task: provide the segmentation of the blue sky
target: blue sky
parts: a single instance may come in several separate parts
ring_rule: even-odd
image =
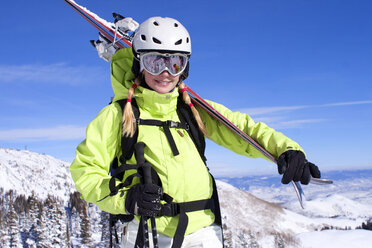
[[[76,1],[111,22],[111,12],[117,12],[141,22],[151,16],[169,16],[180,20],[187,28],[191,36],[193,52],[190,63],[190,75],[186,83],[205,98],[216,101],[232,109],[250,114],[257,121],[262,121],[300,143],[306,152],[309,160],[319,165],[321,170],[372,168],[372,17],[372,1],[323,0],[197,1],[192,0],[179,2],[163,1],[111,1],[81,0]],[[61,0],[42,0],[32,1],[20,0],[16,1],[4,1],[0,10],[0,26],[1,30],[0,51],[0,147],[24,149],[47,154],[68,161],[73,161],[75,148],[84,138],[85,127],[111,99],[112,93],[109,75],[109,64],[100,59],[88,41],[97,38],[97,31]],[[210,169],[218,176],[240,176],[264,173],[276,173],[276,167],[267,161],[242,157],[209,142],[207,152]]]

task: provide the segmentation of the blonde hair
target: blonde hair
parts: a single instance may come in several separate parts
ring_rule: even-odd
[[[122,122],[122,136],[129,137],[133,137],[135,133],[137,126],[131,103],[134,96],[135,89],[137,88],[140,83],[140,79],[136,78],[135,82],[132,85],[128,91],[128,97],[123,111]],[[179,85],[179,91],[182,96],[184,102],[189,105],[199,128],[204,135],[208,136],[206,128],[200,116],[198,111],[192,103],[189,94],[187,93],[185,84],[182,81]]]
[[[188,105],[189,105],[196,121],[201,132],[206,136],[208,136],[208,133],[204,124],[202,120],[198,111],[193,104],[192,105],[191,99],[187,91],[186,90],[186,86],[182,81],[179,85],[179,90],[180,94],[182,94],[183,101]]]
[[[135,133],[137,127],[136,126],[136,122],[131,103],[134,96],[135,90],[138,86],[140,82],[139,78],[136,78],[135,82],[134,82],[130,88],[129,87],[127,101],[124,108],[122,118],[122,136],[129,137],[133,137]]]

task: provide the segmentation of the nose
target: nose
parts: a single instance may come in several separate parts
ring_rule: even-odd
[[[163,77],[167,77],[172,76],[167,69],[165,70],[161,73],[159,75]]]

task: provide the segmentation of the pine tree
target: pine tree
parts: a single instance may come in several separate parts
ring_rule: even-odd
[[[57,201],[55,208],[56,214],[56,232],[55,239],[53,243],[53,244],[57,244],[59,247],[63,247],[64,243],[65,244],[67,237],[67,225],[65,224],[67,219],[67,214],[65,210],[64,211],[63,202],[61,201]]]
[[[60,228],[60,226],[58,226],[57,219],[58,219],[56,207],[57,203],[56,199],[49,194],[48,195],[45,201],[44,200],[44,205],[45,215],[48,220],[46,224],[48,232],[49,232],[48,236],[50,243],[54,246],[52,247],[57,247],[60,243],[57,237],[58,237],[58,233]]]
[[[4,194],[4,190],[1,186],[0,189],[0,229],[0,247],[6,247],[6,246],[8,242],[7,238],[8,238],[6,231],[7,229],[6,224],[6,220],[5,216],[7,207],[7,205],[3,196]]]
[[[6,246],[8,242],[6,232],[5,233],[6,228],[5,217],[3,216],[4,214],[5,205],[4,207],[1,201],[0,203],[0,247],[6,247]]]
[[[69,224],[69,220],[67,215],[65,216],[67,217],[65,223],[66,228],[65,243],[65,247],[71,247],[71,237]]]
[[[16,248],[21,247],[20,237],[20,233],[18,223],[19,220],[18,215],[15,210],[13,206],[13,198],[12,196],[9,202],[9,207],[7,216],[8,224],[7,222],[8,229],[9,241],[8,243],[10,248]]]
[[[80,236],[81,240],[81,243],[85,245],[85,247],[94,247],[93,244],[93,240],[91,236],[91,227],[90,222],[87,211],[87,205],[85,202],[85,207],[83,208],[80,217],[81,215],[81,220],[80,224],[81,232]]]
[[[39,219],[40,221],[37,226],[36,231],[38,235],[38,238],[37,247],[43,248],[47,248],[52,247],[50,240],[50,237],[51,231],[48,224],[49,223],[49,219],[47,216],[48,209],[43,203],[42,205],[39,212]]]
[[[13,206],[14,204],[14,208],[18,214],[19,214],[23,213],[22,214],[26,213],[27,204],[27,200],[25,196],[26,195],[21,194],[16,197]]]
[[[28,240],[25,242],[31,246],[33,246],[39,242],[40,228],[39,230],[40,216],[40,209],[41,207],[35,195],[35,192],[32,192],[32,195],[28,198],[29,210],[29,216],[30,226],[28,231],[29,235]]]
[[[21,236],[22,245],[27,238],[28,226],[28,219],[29,219],[27,215],[28,209],[27,210],[28,206],[27,199],[25,195],[21,194],[22,195],[17,195],[15,199],[13,204],[14,208],[18,215],[19,219],[19,224]]]
[[[110,242],[110,229],[109,225],[110,225],[109,221],[110,217],[109,213],[102,211],[100,214],[100,219],[101,217],[100,224],[102,232],[101,235],[101,245],[102,247],[106,247]]]
[[[56,198],[54,198],[52,202],[53,204],[49,207],[50,213],[50,222],[54,226],[50,228],[53,229],[53,233],[51,234],[53,247],[63,247],[66,242],[68,228],[67,230],[66,220],[68,220],[68,216],[65,210],[64,212],[63,201]]]

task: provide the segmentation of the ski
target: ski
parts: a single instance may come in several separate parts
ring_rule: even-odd
[[[204,110],[210,115],[218,120],[224,125],[234,132],[260,152],[266,157],[277,165],[277,162],[275,158],[248,135],[242,131],[226,118],[215,109],[207,102],[186,85],[189,94],[191,94],[192,102],[200,107]],[[297,196],[300,206],[304,209],[303,201],[303,197],[304,193],[301,186],[299,182],[291,181]],[[332,180],[326,179],[311,178],[310,182],[314,184],[322,185],[327,184],[332,184],[333,182]]]
[[[125,32],[123,32],[113,23],[106,21],[84,7],[78,4],[73,0],[63,0],[86,20],[91,24],[107,39],[119,48],[132,47],[132,36]],[[260,152],[271,161],[277,164],[276,159],[267,151],[249,136],[241,130],[215,109],[189,87],[186,85],[186,90],[191,96],[193,103],[200,107],[209,114],[242,138]],[[303,203],[303,191],[299,182],[291,181],[295,191],[299,202],[302,208],[304,208]],[[311,178],[311,183],[323,185],[326,184],[332,184],[334,181],[327,179],[323,179]],[[123,16],[113,13],[115,20]]]
[[[90,11],[84,7],[78,4],[73,0],[63,0],[71,7],[86,20],[91,24],[106,38],[117,45],[120,48],[131,47],[131,37],[117,29],[115,24],[107,21]],[[113,13],[115,19],[120,15]]]
[[[226,126],[230,129],[232,130],[244,140],[254,147],[256,149],[262,153],[267,158],[272,161],[272,162],[277,163],[276,159],[267,151],[262,147],[253,139],[248,135],[241,130],[224,116],[215,109],[206,101],[190,88],[186,85],[188,93],[191,94],[192,101],[197,105],[206,111],[210,115],[217,119]],[[326,179],[311,178],[310,182],[314,184],[320,184],[318,185],[327,184],[332,184],[332,180]]]

